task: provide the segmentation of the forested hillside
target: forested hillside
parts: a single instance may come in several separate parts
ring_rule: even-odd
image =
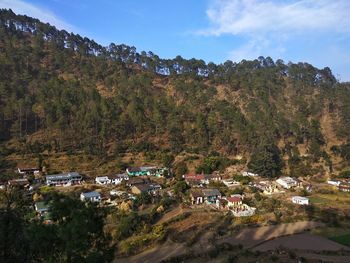
[[[350,160],[350,84],[338,82],[329,68],[318,69],[307,63],[285,63],[281,60],[273,61],[270,57],[236,63],[230,61],[217,65],[196,59],[186,60],[179,56],[174,59],[162,59],[151,52],[137,53],[135,47],[111,44],[107,47],[103,47],[92,40],[56,28],[29,17],[17,15],[7,10],[0,10],[0,134],[3,170],[11,168],[6,156],[13,154],[39,156],[45,152],[65,153],[69,154],[82,153],[106,160],[128,153],[144,153],[151,159],[163,154],[174,157],[183,152],[199,154],[204,157],[219,156],[233,160],[239,157],[252,170],[265,175],[276,175],[283,171],[294,176],[311,174],[311,167],[317,172],[338,172],[346,168]]]

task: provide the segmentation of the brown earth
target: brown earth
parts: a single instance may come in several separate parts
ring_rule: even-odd
[[[160,262],[168,258],[174,257],[186,253],[186,248],[184,245],[177,243],[171,242],[173,241],[168,240],[168,241],[161,245],[156,246],[139,254],[130,257],[124,258],[117,258],[113,261],[116,263],[131,263],[129,262],[138,263],[155,263]]]
[[[184,213],[184,209],[180,206],[164,214],[156,224],[162,224],[180,215]]]
[[[233,245],[237,245],[240,244],[247,248],[251,248],[256,246],[263,242],[279,237],[289,235],[300,233],[313,228],[319,227],[325,225],[322,223],[310,221],[303,221],[299,222],[282,224],[274,226],[265,226],[254,228],[246,228],[238,232],[231,235],[218,240],[218,243],[229,243]]]
[[[263,243],[255,247],[254,246],[254,250],[263,251],[274,250],[282,246],[291,249],[320,251],[324,250],[331,251],[337,251],[342,249],[346,250],[350,250],[350,248],[323,237],[311,234],[312,233],[304,232],[306,233],[295,234],[293,235],[276,238]]]
[[[350,256],[346,256],[330,255],[325,255],[314,253],[301,252],[297,252],[297,254],[300,258],[301,257],[307,258],[308,262],[311,260],[317,260],[317,262],[325,262],[342,263],[349,263],[350,261]]]

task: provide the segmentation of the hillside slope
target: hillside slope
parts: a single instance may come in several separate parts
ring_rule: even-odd
[[[137,53],[134,47],[113,44],[103,47],[89,39],[62,31],[29,17],[16,15],[12,11],[0,10],[0,139],[2,143],[1,150],[5,159],[2,164],[3,169],[11,169],[22,159],[59,154],[89,156],[96,161],[95,166],[109,163],[103,172],[113,171],[116,164],[110,161],[123,157],[144,153],[145,160],[156,162],[168,155],[175,156],[184,152],[208,156],[220,156],[232,159],[243,156],[252,171],[267,160],[281,165],[274,168],[265,167],[266,175],[276,175],[282,170],[294,176],[333,171],[338,172],[349,165],[350,157],[350,84],[337,82],[329,68],[318,69],[307,63],[286,64],[281,60],[273,61],[270,57],[236,63],[230,61],[217,65],[194,59],[186,60],[179,56],[172,60],[161,59],[151,52]],[[251,156],[259,156],[250,162]]]

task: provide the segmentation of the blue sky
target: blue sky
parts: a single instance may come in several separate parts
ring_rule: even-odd
[[[350,0],[178,0],[174,1],[154,0],[84,0],[0,0],[0,8],[11,8],[16,13],[29,15],[50,23],[61,29],[65,29],[93,39],[104,46],[112,42],[118,44],[122,43],[136,47],[138,51],[151,51],[163,58],[173,58],[178,55],[188,58],[194,57],[209,62],[221,63],[229,59],[237,62],[243,59],[254,59],[261,55],[270,56],[275,59],[281,58],[286,62],[307,62],[321,68],[329,66],[340,81],[350,81]]]

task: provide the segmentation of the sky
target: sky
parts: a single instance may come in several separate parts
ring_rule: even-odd
[[[188,59],[193,58],[202,59],[207,62],[222,63],[229,59],[237,63],[243,59],[254,59],[260,56],[269,56],[275,59],[282,59],[286,62],[307,62],[319,68],[330,67],[339,81],[350,81],[350,0],[178,0],[174,1],[154,0],[6,0],[0,0],[0,8],[11,8],[15,13],[28,15],[49,23],[59,28],[88,37],[105,46],[111,43],[124,44],[137,47],[137,51],[151,51],[162,58],[173,58],[179,55]]]

